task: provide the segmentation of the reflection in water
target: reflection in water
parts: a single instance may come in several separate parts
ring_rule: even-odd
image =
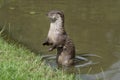
[[[98,78],[106,78],[104,79],[107,80],[119,80],[120,76],[119,72],[120,64],[119,66],[120,59],[119,55],[120,55],[120,27],[120,11],[119,9],[120,5],[120,1],[118,0],[115,1],[111,0],[68,0],[49,0],[51,1],[42,0],[0,0],[0,27],[1,27],[6,24],[6,30],[8,34],[9,37],[25,45],[33,51],[37,53],[41,53],[42,54],[48,53],[46,49],[41,45],[46,36],[47,33],[49,28],[49,23],[47,18],[45,15],[47,12],[54,9],[61,10],[65,13],[65,27],[70,36],[73,40],[75,44],[77,51],[76,51],[78,56],[81,53],[89,53],[99,55],[103,58],[99,59],[96,59],[96,57],[87,57],[88,60],[91,60],[95,62],[100,62],[99,64],[91,65],[81,68],[80,67],[81,77],[88,79],[86,80],[95,80],[96,74]],[[54,60],[48,63],[54,66],[55,66],[56,61]],[[69,70],[69,72],[76,72],[75,68],[74,70]],[[105,76],[106,77],[102,76],[104,71]],[[101,67],[103,70],[103,72],[101,72]],[[51,52],[52,55],[55,52]],[[79,74],[75,76],[79,77]],[[112,68],[114,65],[114,69]],[[85,74],[89,72],[89,74]],[[90,71],[88,70],[91,69]]]
[[[93,57],[100,58],[101,60],[101,57],[97,55],[91,54],[87,54],[83,53],[85,54],[75,56],[74,63],[74,65],[71,67],[77,68],[88,67],[86,66],[92,65],[100,63],[99,62],[95,62],[91,59],[87,58],[89,57]],[[58,66],[59,68],[58,64],[56,63],[56,65],[52,65],[51,64],[51,62],[57,62],[56,61],[56,58],[57,60],[56,55],[43,55],[42,58],[42,60],[44,60],[49,64],[47,65],[51,65],[51,68],[52,67]],[[71,68],[70,66],[67,68]],[[94,59],[95,59],[96,58],[94,58]],[[55,63],[53,63],[53,64],[54,64]],[[64,69],[64,68],[63,67],[63,69]]]

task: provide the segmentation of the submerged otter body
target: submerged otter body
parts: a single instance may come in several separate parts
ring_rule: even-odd
[[[75,53],[75,47],[72,41],[67,34],[64,28],[64,16],[63,12],[55,10],[51,11],[48,13],[48,16],[50,19],[51,20],[50,27],[47,38],[43,44],[44,45],[49,45],[47,46],[51,45],[51,48],[50,46],[49,51],[52,51],[53,49],[57,49],[57,63],[62,65],[67,66],[72,65],[74,63]]]
[[[74,63],[75,53],[75,49],[74,45],[72,41],[69,37],[67,37],[65,43],[63,47],[58,47],[57,50],[57,63],[60,64],[67,66],[72,65]]]

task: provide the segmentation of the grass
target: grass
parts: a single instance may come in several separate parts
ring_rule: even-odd
[[[56,69],[56,71],[53,71],[50,66],[45,65],[44,62],[41,61],[41,57],[37,55],[36,55],[32,52],[31,52],[24,47],[20,45],[17,45],[13,43],[8,43],[3,39],[0,37],[0,80],[75,80],[75,78],[73,74],[67,74],[64,72],[60,70]]]

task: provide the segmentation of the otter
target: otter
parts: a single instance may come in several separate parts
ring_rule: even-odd
[[[43,45],[51,46],[49,49],[49,51],[51,51],[55,49],[57,49],[57,55],[56,60],[58,64],[65,66],[69,66],[73,64],[74,64],[75,52],[75,47],[72,41],[69,37],[65,30],[64,25],[64,13],[61,11],[55,10],[53,10],[49,12],[48,13],[47,15],[50,20],[50,27],[47,38],[46,39],[43,43]]]

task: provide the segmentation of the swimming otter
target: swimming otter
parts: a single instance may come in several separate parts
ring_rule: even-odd
[[[47,15],[50,20],[51,24],[50,22],[50,27],[47,38],[43,44],[44,45],[49,45],[47,46],[51,45],[51,48],[50,46],[49,51],[52,51],[53,49],[57,49],[57,63],[62,65],[67,66],[72,65],[74,63],[75,53],[75,47],[72,41],[67,34],[64,28],[64,15],[62,11],[54,10],[53,10],[49,12],[48,13]]]

